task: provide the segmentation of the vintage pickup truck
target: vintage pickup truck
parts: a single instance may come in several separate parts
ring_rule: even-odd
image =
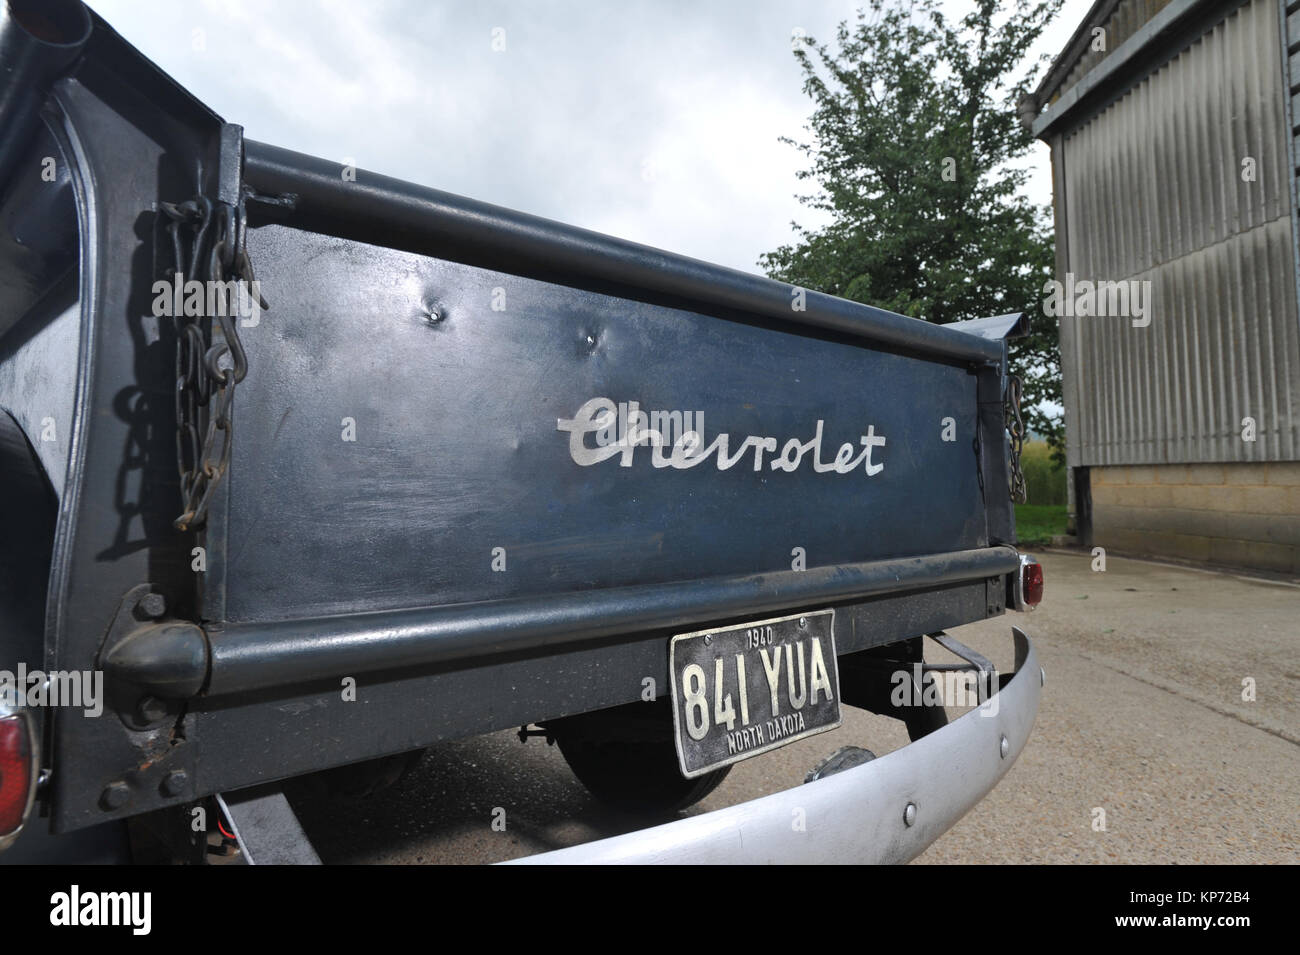
[[[222,846],[248,863],[316,861],[281,784],[314,773],[357,791],[390,779],[432,742],[533,725],[556,742],[579,779],[599,798],[658,824],[524,861],[808,862],[905,861],[922,851],[993,787],[1027,744],[1043,680],[1030,640],[1014,627],[1016,672],[1001,674],[944,630],[1038,603],[1042,567],[1014,546],[1017,393],[1005,339],[1026,330],[1020,314],[940,326],[254,142],[203,106],[76,0],[7,0],[0,23],[0,842],[0,861],[119,859],[140,846],[198,863]],[[840,747],[791,790],[703,814],[672,817],[713,790],[734,762],[838,726],[845,705],[903,719],[913,743],[877,759],[865,748]],[[924,691],[941,666],[970,670],[982,690],[973,709],[951,721]],[[924,640],[939,641],[965,663],[925,664]]]

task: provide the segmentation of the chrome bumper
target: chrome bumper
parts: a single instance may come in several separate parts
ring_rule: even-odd
[[[607,864],[611,863],[730,864],[902,863],[913,859],[953,825],[995,786],[1024,748],[1035,720],[1044,678],[1031,642],[1020,628],[1014,628],[1016,673],[990,700],[942,728],[890,754],[823,779],[748,802],[647,829],[516,860],[515,864]]]

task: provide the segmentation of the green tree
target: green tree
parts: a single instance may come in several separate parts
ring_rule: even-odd
[[[1061,0],[1017,0],[1002,14],[997,0],[976,0],[972,11],[956,22],[945,17],[937,0],[872,0],[853,23],[840,23],[834,51],[808,37],[795,50],[814,109],[806,129],[813,137],[804,144],[783,136],[812,161],[799,177],[817,183],[818,193],[798,197],[802,203],[829,215],[829,224],[813,231],[794,224],[798,241],[762,256],[758,264],[773,278],[938,323],[1030,310],[1033,334],[1012,344],[1012,368],[1023,378],[1025,424],[1064,454],[1057,324],[1041,308],[1043,285],[1053,272],[1053,243],[1049,210],[1033,204],[1023,195],[1027,172],[1014,163],[1026,157],[1034,140],[1017,119],[1017,100],[1030,85],[1042,63],[1029,61],[1029,49],[1059,9]]]

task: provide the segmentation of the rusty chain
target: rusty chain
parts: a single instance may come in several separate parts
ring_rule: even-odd
[[[173,524],[182,531],[203,527],[212,495],[229,467],[233,438],[232,410],[235,388],[247,374],[247,358],[238,333],[238,311],[227,282],[233,279],[244,284],[261,308],[268,307],[260,296],[245,244],[246,216],[243,205],[215,204],[202,195],[179,203],[163,203],[175,264],[168,272],[168,279],[197,280],[203,289],[203,307],[200,315],[186,315],[183,307],[173,307],[177,341],[175,395],[177,426],[177,458],[183,509]],[[241,291],[240,300],[253,301]]]
[[[1006,405],[1006,426],[1010,441],[1011,465],[1011,478],[1010,495],[1012,500],[1019,503],[1025,503],[1027,499],[1027,486],[1021,466],[1021,459],[1024,437],[1024,426],[1021,414],[1021,405],[1022,383],[1018,375],[1009,375],[1007,382]]]

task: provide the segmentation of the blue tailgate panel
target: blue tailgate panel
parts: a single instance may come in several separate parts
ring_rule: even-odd
[[[976,455],[976,378],[966,367],[876,350],[864,343],[637,301],[274,225],[251,230],[249,244],[270,309],[241,333],[251,368],[239,389],[228,509],[227,620],[243,621],[453,603],[791,569],[801,552],[807,567],[975,548],[987,543]],[[674,467],[671,439],[657,457],[652,445],[610,448],[635,421],[633,402],[647,415],[643,428],[678,419],[651,414],[688,412],[702,437],[701,460],[690,467],[680,448]],[[600,398],[616,408],[612,431],[582,434]],[[719,468],[721,434],[727,437],[727,469]],[[812,447],[821,422],[820,471]],[[756,443],[769,443],[755,471]]]

